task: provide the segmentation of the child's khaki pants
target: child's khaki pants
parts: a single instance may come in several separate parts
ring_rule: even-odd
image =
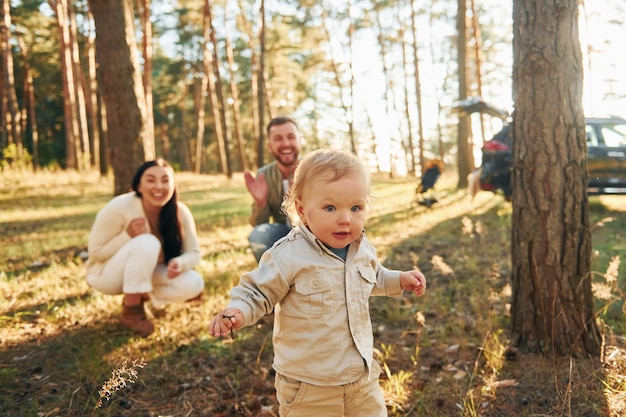
[[[279,417],[386,417],[387,413],[384,396],[377,377],[367,380],[367,375],[356,382],[340,386],[317,386],[292,379],[277,373],[275,383],[279,405]],[[380,369],[374,360],[374,368]],[[378,371],[372,374],[379,375]]]

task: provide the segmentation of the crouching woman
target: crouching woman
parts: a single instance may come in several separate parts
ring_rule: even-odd
[[[137,170],[132,180],[132,191],[114,197],[97,214],[88,240],[87,281],[94,288],[109,295],[124,294],[120,321],[123,326],[145,337],[154,331],[154,326],[145,313],[144,304],[148,299],[157,310],[170,303],[188,300],[200,296],[204,288],[204,279],[193,269],[201,259],[195,223],[190,209],[177,198],[173,169],[165,160],[158,159],[143,163]]]

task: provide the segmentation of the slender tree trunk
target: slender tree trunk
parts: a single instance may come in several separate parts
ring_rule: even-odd
[[[0,151],[2,151],[7,147],[9,142],[8,131],[8,126],[7,111],[8,107],[7,84],[7,78],[8,56],[6,52],[10,47],[9,36],[10,20],[10,0],[2,0],[2,19],[0,23],[0,56],[1,60],[0,65]],[[0,162],[4,159],[1,155]],[[3,164],[0,164],[0,169],[2,168]]]
[[[482,45],[481,32],[475,5],[475,0],[470,0],[470,4],[472,16],[471,25],[472,29],[473,51],[475,78],[476,91],[475,95],[482,98]],[[484,115],[481,111],[478,115],[480,123],[481,137],[483,144],[486,140],[486,135]]]
[[[199,82],[194,85],[195,126],[195,136],[194,173],[200,173],[203,158],[205,125],[205,118],[206,96],[205,94],[208,90],[210,74],[212,70],[211,63],[211,53],[209,49],[208,23],[208,19],[203,18],[203,38],[201,43],[202,53],[202,66],[203,70]]]
[[[349,82],[349,91],[350,103],[349,110],[350,114],[349,125],[349,139],[353,149],[353,153],[358,154],[357,149],[357,140],[355,136],[355,130],[354,123],[355,115],[355,84],[354,69],[353,65],[354,61],[354,46],[353,42],[354,34],[354,22],[352,16],[352,4],[350,0],[348,0],[347,6],[349,23],[348,32],[348,42],[349,58],[348,62]]]
[[[334,56],[331,39],[332,37],[326,23],[328,16],[325,10],[321,19],[322,27],[329,45],[330,51],[330,63],[334,76],[334,80],[338,90],[338,96],[341,108],[343,111],[345,119],[348,125],[350,144],[350,149],[352,153],[357,154],[357,148],[353,132],[353,124],[352,115],[350,110],[351,104],[346,103],[344,92],[345,88],[341,77],[344,72],[340,69]]]
[[[260,21],[259,38],[260,49],[258,73],[258,112],[259,116],[258,120],[259,124],[259,139],[257,142],[257,166],[261,167],[264,163],[264,140],[265,132],[264,119],[265,105],[264,101],[265,97],[265,29],[265,0],[261,0],[259,17]]]
[[[70,32],[68,18],[68,11],[67,0],[48,0],[51,7],[55,12],[59,32],[59,36],[61,51],[61,64],[64,104],[64,119],[66,150],[66,167],[70,169],[78,169],[78,165],[80,146],[76,146],[79,136],[79,127],[76,109],[76,92],[74,79]]]
[[[78,125],[77,150],[77,167],[79,171],[89,170],[90,161],[90,145],[85,98],[85,83],[82,69],[80,63],[77,28],[75,12],[74,6],[68,4],[68,15],[70,23],[70,32],[72,63],[72,73],[74,77],[74,81],[76,98],[76,118]]]
[[[185,138],[194,134],[195,125],[190,129],[186,126],[189,126],[188,119],[190,118],[188,114],[190,110],[185,104],[187,102],[188,90],[186,87],[182,92],[178,106],[180,112],[182,139],[173,143],[178,151],[180,159],[181,167],[182,171],[187,171],[191,170],[192,164],[192,155],[194,155],[194,149],[192,146],[192,141],[187,141]],[[188,70],[186,66],[183,66],[181,77],[183,79],[188,79]],[[165,130],[168,140],[172,141],[169,132],[169,128]],[[189,134],[186,132],[189,130]]]
[[[101,71],[100,73],[103,99],[106,104],[107,123],[110,143],[109,147],[114,175],[114,195],[128,191],[135,169],[146,160],[146,108],[133,21],[133,10],[130,0],[90,0],[89,3],[96,23],[96,39],[97,61]]]
[[[259,62],[258,64],[256,49],[253,43],[254,36],[251,23],[246,18],[247,14],[243,12],[245,8],[242,0],[238,0],[239,8],[242,12],[238,16],[239,25],[242,32],[246,34],[246,40],[250,56],[250,117],[252,120],[252,135],[254,144],[253,148],[255,152],[258,149],[261,138],[261,130],[259,124],[259,83],[258,79],[259,71]],[[252,159],[246,154],[246,167],[255,164],[256,159]]]
[[[151,14],[151,0],[140,0],[139,5],[142,27],[143,27],[142,46],[142,55],[144,60],[143,67],[143,83],[146,105],[146,114],[147,118],[146,123],[146,159],[154,159],[156,156],[156,152],[153,103],[152,70],[153,65],[152,26],[150,18]]]
[[[170,161],[170,154],[169,152],[171,148],[169,133],[168,134],[169,128],[169,124],[160,124],[158,131],[160,140],[162,145],[162,151],[161,153],[163,158]],[[184,162],[181,157],[181,167],[183,171],[187,170],[183,168]]]
[[[101,158],[100,157],[101,148],[100,137],[100,125],[98,121],[98,88],[95,53],[95,30],[92,12],[88,10],[87,18],[89,25],[89,33],[87,39],[86,49],[87,63],[87,75],[88,81],[86,84],[86,107],[88,122],[90,133],[91,165],[100,169]]]
[[[383,7],[376,3],[373,12],[375,17],[377,34],[377,38],[385,83],[385,101],[386,115],[388,119],[389,128],[388,130],[390,135],[389,139],[390,143],[398,139],[401,134],[399,126],[391,126],[390,116],[392,115],[395,108],[394,90],[392,77],[391,75],[392,71],[389,64],[387,55],[388,55],[383,26],[381,19],[379,7]],[[393,152],[390,152],[389,158],[390,172],[390,176],[393,177],[394,173],[394,157]]]
[[[372,117],[368,108],[365,105],[365,110],[367,121],[368,126],[370,133],[370,146],[371,144],[370,152],[374,156],[376,163],[376,172],[379,173],[381,172],[381,166],[376,140],[376,134],[373,128],[373,124]]]
[[[2,58],[2,68],[4,89],[2,95],[2,112],[4,116],[2,123],[3,130],[7,131],[7,143],[16,145],[16,156],[18,160],[21,160],[23,153],[23,143],[21,127],[21,114],[17,100],[13,65],[13,58],[10,40],[10,30],[11,24],[10,5],[8,0],[3,0],[3,20],[0,27],[2,38],[3,53]]]
[[[22,117],[22,132],[26,133],[27,127],[30,127],[32,140],[32,167],[35,172],[39,166],[39,154],[38,131],[35,107],[35,99],[33,79],[31,69],[30,69],[28,49],[22,37],[18,35],[18,42],[20,46],[21,53],[24,64],[24,74],[23,89],[24,93]]]
[[[586,192],[587,180],[585,123],[582,105],[582,62],[578,32],[578,0],[566,0],[559,2],[514,1],[514,33],[513,92],[515,104],[512,183],[512,286],[513,290],[512,315],[512,343],[532,351],[551,351],[560,355],[598,355],[600,351],[600,336],[594,316],[591,282],[591,240],[589,218],[589,204]]]
[[[413,42],[412,46],[414,66],[415,92],[417,106],[418,118],[419,155],[420,169],[423,175],[426,162],[425,159],[423,117],[422,94],[420,74],[419,45],[417,31],[417,20],[414,0],[409,0],[411,11],[411,29],[413,37]],[[414,162],[414,157],[412,153],[412,159]]]
[[[96,67],[96,78],[99,80],[98,85],[98,92],[97,96],[98,100],[98,113],[97,111],[98,124],[100,132],[100,164],[99,168],[102,176],[107,176],[112,168],[111,157],[111,152],[109,144],[109,132],[107,118],[107,106],[102,94],[102,89],[101,87],[103,83],[101,75],[100,76],[101,70]]]
[[[405,37],[404,28],[402,27],[403,23],[400,23],[399,38],[401,44],[403,64],[403,70],[404,110],[407,126],[407,140],[405,152],[406,154],[406,162],[407,170],[410,174],[414,174],[416,171],[415,164],[413,132],[413,127],[410,106],[408,81],[410,77],[408,73],[409,63],[407,59],[406,43],[404,40]]]
[[[263,83],[264,87],[263,89],[264,97],[265,109],[267,113],[268,118],[271,119],[274,117],[274,113],[273,109],[275,106],[273,98],[272,87],[270,82],[266,73],[264,73]]]
[[[196,122],[195,129],[195,144],[194,163],[193,165],[195,173],[202,173],[202,165],[204,146],[205,120],[206,94],[205,94],[208,90],[208,82],[210,67],[210,63],[207,56],[203,57],[203,66],[204,70],[201,78],[198,80],[194,86],[194,104],[195,116],[194,118]],[[205,45],[203,54],[208,56],[209,52]]]
[[[473,150],[470,141],[470,121],[468,116],[460,116],[457,131],[458,163],[458,188],[466,188],[467,184],[467,176],[474,168]],[[458,0],[457,29],[458,72],[459,100],[464,100],[467,96],[468,89],[467,84],[467,47],[466,0]]]
[[[250,58],[250,99],[252,126],[252,134],[254,145],[253,149],[258,151],[262,128],[259,125],[259,80],[258,82],[259,66],[257,56],[253,42],[254,37],[253,33],[252,26],[246,18],[247,14],[243,12],[245,10],[244,5],[242,0],[238,0],[239,9],[242,11],[238,16],[242,32],[246,34],[247,45],[249,50]]]
[[[216,141],[218,149],[218,155],[220,162],[222,173],[226,174],[229,179],[232,175],[230,169],[228,144],[225,119],[224,113],[223,98],[221,91],[221,79],[219,73],[219,65],[217,53],[218,46],[214,32],[214,27],[212,21],[211,4],[209,0],[205,0],[204,13],[204,18],[206,21],[207,32],[205,33],[213,46],[213,51],[209,51],[209,55],[211,67],[209,71],[208,89],[214,121]]]
[[[446,92],[445,86],[451,84],[450,80],[452,72],[446,69],[441,89],[435,89],[435,94],[437,106],[437,122],[436,126],[437,134],[437,146],[440,159],[444,159],[446,153],[446,149],[444,145],[442,124],[441,120],[443,111],[442,100]],[[429,23],[428,27],[430,38],[434,37],[433,29],[436,19],[436,15],[431,8],[429,15]],[[431,57],[435,57],[438,49],[431,41],[429,44],[429,49]],[[450,67],[452,62],[450,59],[445,64],[446,67]],[[438,61],[436,64],[444,65],[444,62]],[[449,51],[451,55],[453,53]]]
[[[222,170],[228,178],[232,178],[232,169],[230,161],[230,149],[228,137],[226,118],[226,108],[223,96],[223,92],[218,52],[219,48],[212,19],[211,2],[208,0],[205,2],[206,8],[206,16],[208,19],[209,37],[213,47],[212,54],[212,70],[210,74],[209,83],[211,87],[212,97],[213,112],[215,117],[216,134],[219,130],[217,137]]]
[[[238,153],[240,162],[240,166],[243,171],[247,171],[247,160],[245,150],[245,146],[240,117],[241,113],[237,82],[237,75],[235,71],[235,66],[234,55],[229,35],[227,14],[225,6],[224,11],[225,39],[225,43],[227,56],[227,61],[229,70],[231,98],[233,102],[232,106],[233,126],[234,137],[237,145]]]
[[[390,71],[388,67],[387,56],[387,50],[383,33],[383,28],[382,23],[380,19],[380,11],[376,9],[372,12],[374,12],[376,20],[377,39],[379,48],[379,52],[382,66],[383,73],[385,81],[385,101],[386,113],[388,117],[391,113],[392,105],[390,104],[394,99],[390,99],[389,95],[393,93],[393,89],[391,88]]]

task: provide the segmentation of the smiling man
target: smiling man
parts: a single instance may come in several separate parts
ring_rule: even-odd
[[[301,145],[301,140],[299,130],[295,121],[287,117],[276,117],[269,122],[267,128],[267,141],[266,146],[276,160],[258,169],[255,177],[249,172],[245,172],[244,176],[247,188],[253,198],[252,212],[249,220],[253,228],[249,236],[250,247],[255,257],[258,262],[265,251],[291,230],[291,225],[280,207],[289,189],[298,162]]]

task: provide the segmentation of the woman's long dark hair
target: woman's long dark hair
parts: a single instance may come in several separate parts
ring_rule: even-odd
[[[164,259],[166,264],[171,259],[178,256],[182,253],[182,234],[178,217],[178,201],[176,187],[171,198],[162,208],[159,215],[159,231],[163,239],[163,247]],[[141,194],[138,190],[138,186],[145,171],[149,168],[155,166],[173,168],[164,160],[160,158],[155,160],[144,162],[137,170],[132,179],[132,189],[139,198]]]

